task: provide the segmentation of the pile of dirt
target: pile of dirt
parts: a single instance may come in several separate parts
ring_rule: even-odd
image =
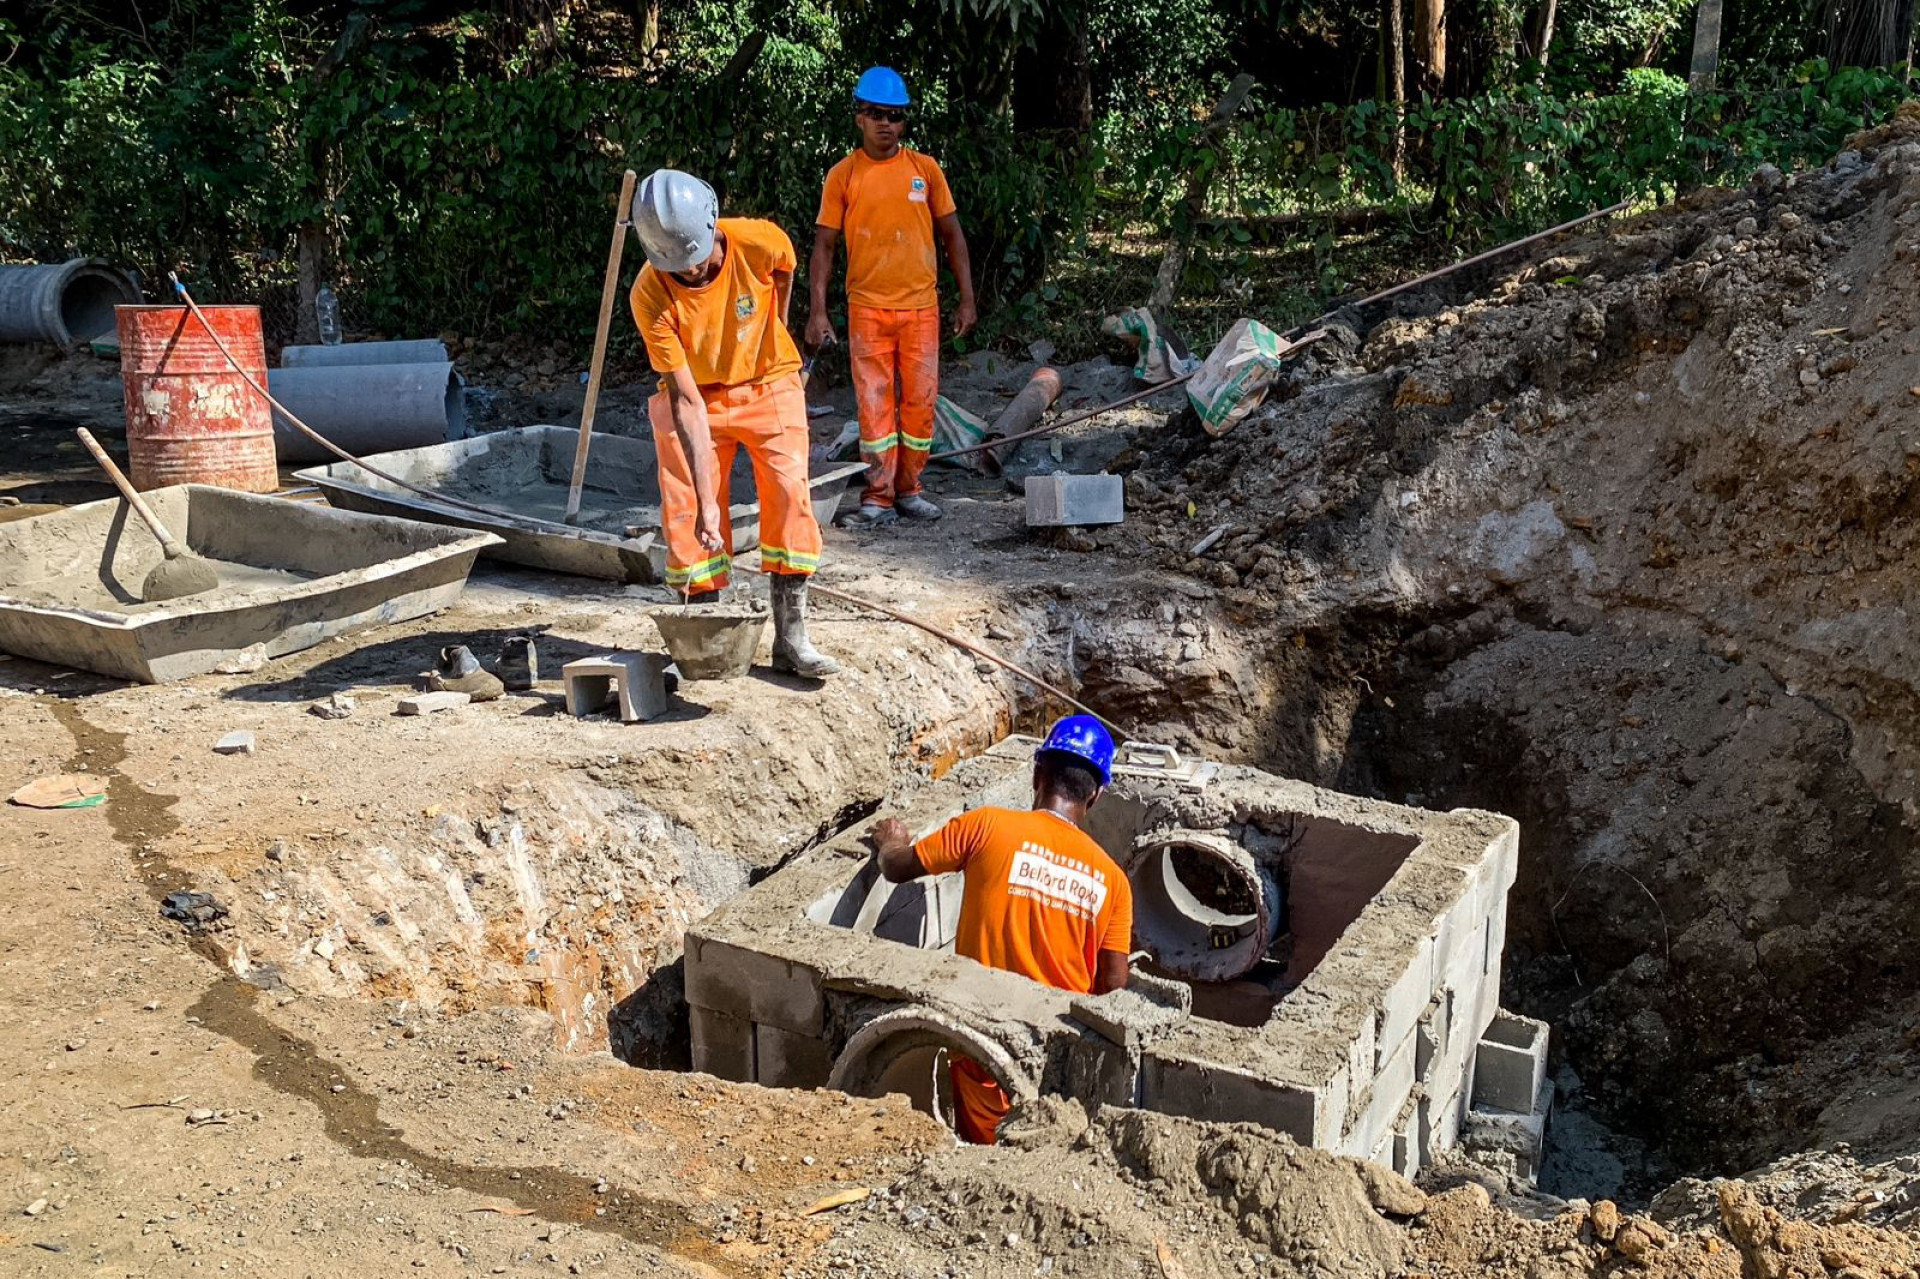
[[[1406,1274],[1441,1279],[1583,1279],[1621,1274],[1663,1279],[1775,1277],[1906,1279],[1920,1274],[1920,1234],[1845,1218],[1814,1222],[1772,1206],[1778,1187],[1729,1182],[1710,1187],[1711,1212],[1670,1223],[1623,1212],[1611,1202],[1533,1205],[1518,1214],[1474,1180],[1441,1172],[1430,1193],[1373,1164],[1306,1148],[1258,1126],[1209,1124],[1141,1111],[1103,1108],[1090,1117],[1074,1103],[1045,1100],[1016,1108],[996,1149],[971,1148],[935,1155],[865,1202],[798,1276],[834,1273],[912,1275],[1250,1275],[1360,1279]]]
[[[1744,189],[1711,189],[1517,262],[1475,302],[1390,317],[1315,350],[1280,397],[1219,441],[1177,416],[1142,444],[1128,481],[1131,548],[1206,584],[1217,673],[1235,673],[1226,711],[1179,692],[1181,661],[1142,681],[1148,662],[1114,644],[1075,647],[1087,688],[1122,697],[1152,732],[1258,759],[1282,772],[1416,803],[1496,807],[1521,819],[1528,848],[1516,894],[1508,1001],[1550,1020],[1606,1119],[1658,1145],[1677,1171],[1737,1172],[1789,1151],[1846,1139],[1879,1156],[1920,1147],[1920,909],[1920,653],[1908,639],[1920,535],[1920,294],[1920,144],[1894,126],[1805,176],[1762,169]],[[1219,523],[1228,533],[1201,556],[1190,548]]]

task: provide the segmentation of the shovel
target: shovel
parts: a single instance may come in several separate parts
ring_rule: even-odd
[[[173,537],[87,429],[81,427],[77,432],[82,443],[106,472],[124,498],[147,525],[161,545],[165,559],[146,576],[141,588],[142,601],[150,603],[164,602],[213,589],[220,584],[212,565],[189,551]]]

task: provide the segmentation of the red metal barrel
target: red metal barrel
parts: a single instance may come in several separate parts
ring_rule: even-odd
[[[279,487],[270,407],[224,356],[200,321],[184,306],[142,305],[115,307],[122,362],[131,480],[141,490],[183,483],[201,483],[261,494]],[[234,357],[262,388],[268,382],[260,310],[251,306],[212,306],[200,308],[208,323]]]

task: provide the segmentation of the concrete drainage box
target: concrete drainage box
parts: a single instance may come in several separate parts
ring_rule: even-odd
[[[1313,1146],[1366,1158],[1411,1175],[1438,1151],[1457,1145],[1473,1104],[1476,1054],[1497,1017],[1507,893],[1517,872],[1518,825],[1506,816],[1470,810],[1437,813],[1338,794],[1243,767],[1223,766],[1182,782],[1122,777],[1090,815],[1089,829],[1135,884],[1135,946],[1155,956],[1127,990],[1096,998],[1059,992],[952,954],[962,888],[958,875],[888,886],[854,829],[780,871],[690,929],[685,957],[695,1068],[730,1079],[793,1087],[835,1086],[863,1096],[900,1091],[936,1114],[946,1105],[943,1055],[960,1051],[984,1065],[1013,1094],[1053,1093],[1210,1120],[1261,1123]],[[918,834],[973,806],[1029,804],[1032,738],[1012,738],[931,786],[904,816]],[[1517,1018],[1493,1032],[1503,1054],[1498,1099],[1510,1105],[1542,1075],[1546,1037]]]
[[[156,539],[119,498],[0,524],[0,651],[140,682],[162,682],[204,673],[243,650],[258,649],[270,658],[298,651],[352,630],[407,620],[446,608],[458,598],[477,554],[500,539],[488,534],[347,512],[208,486],[190,485],[158,489],[144,496],[173,534],[213,564],[222,585],[213,591],[158,604],[141,603],[141,583],[162,557]]]

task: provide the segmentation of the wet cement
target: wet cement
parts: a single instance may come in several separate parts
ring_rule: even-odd
[[[161,608],[178,611],[184,599],[209,606],[255,590],[277,588],[317,579],[322,575],[202,557],[218,577],[218,585],[210,590],[176,600],[153,603],[142,601],[139,591],[146,574],[142,572],[115,579],[98,571],[74,572],[0,588],[0,594],[16,601],[54,607],[80,608],[134,617]]]

